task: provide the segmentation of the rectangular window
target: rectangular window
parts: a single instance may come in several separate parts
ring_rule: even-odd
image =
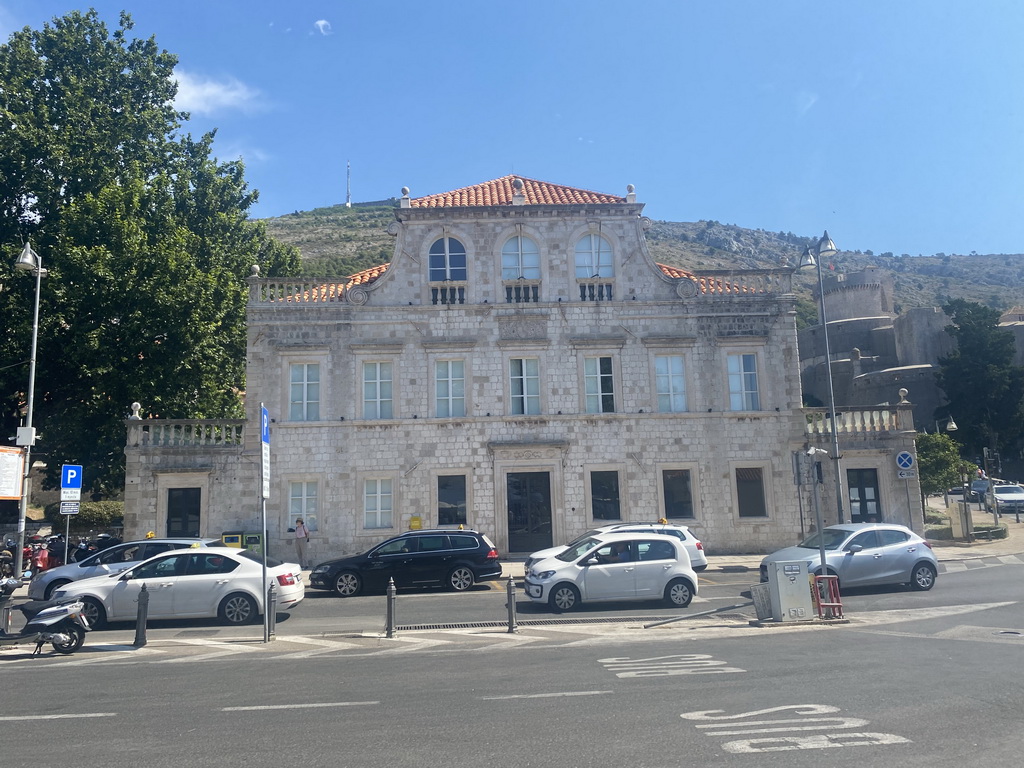
[[[437,479],[438,525],[465,525],[467,521],[467,488],[465,475],[453,475],[451,476],[439,476]]]
[[[314,482],[291,482],[289,494],[289,527],[294,527],[297,519],[302,518],[306,527],[311,531],[318,531],[318,484]]]
[[[756,355],[748,352],[748,354],[737,354],[728,356],[728,373],[730,397],[730,410],[735,411],[755,411],[760,410],[760,403],[758,385]]]
[[[767,517],[767,511],[762,469],[758,467],[736,468],[736,487],[739,517]]]
[[[691,477],[690,470],[680,469],[663,470],[662,475],[664,502],[664,518],[694,518]]]
[[[587,413],[615,413],[613,386],[612,357],[589,357],[584,359],[584,372]]]
[[[512,415],[535,415],[540,413],[539,374],[539,361],[535,358],[524,358],[522,359],[511,359],[509,366],[511,406]]]
[[[387,419],[393,417],[393,368],[391,362],[364,362],[363,367],[363,418],[368,419]]]
[[[465,408],[465,373],[463,360],[442,360],[435,363],[435,409],[437,417],[462,417],[466,415]]]
[[[597,520],[621,520],[620,507],[619,476],[617,471],[594,471],[590,473],[591,485],[591,502],[593,518]]]
[[[289,420],[294,421],[310,421],[319,420],[320,386],[320,373],[319,364],[300,364],[290,364],[289,405]]]
[[[392,479],[367,479],[364,484],[364,527],[368,529],[393,527],[393,510]]]
[[[684,367],[684,361],[681,355],[655,356],[656,387],[657,395],[657,410],[664,413],[673,412],[683,412],[687,410],[686,401]]]

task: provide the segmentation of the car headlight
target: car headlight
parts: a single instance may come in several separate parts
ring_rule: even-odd
[[[548,570],[535,574],[536,578],[543,581],[549,579],[555,575],[555,570]]]
[[[329,566],[325,565],[317,565],[310,573],[323,573],[329,571]]]

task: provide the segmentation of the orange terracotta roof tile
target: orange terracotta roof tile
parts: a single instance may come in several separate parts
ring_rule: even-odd
[[[409,206],[413,208],[435,208],[512,205],[513,196],[516,191],[513,186],[514,180],[519,179],[524,183],[522,188],[526,205],[575,205],[625,203],[626,197],[605,194],[531,179],[515,175],[508,176],[448,192],[412,199]]]
[[[298,293],[283,297],[284,301],[306,303],[343,301],[345,292],[357,285],[366,285],[374,282],[386,271],[390,264],[386,263],[359,272],[352,275],[344,282],[333,282],[316,284]]]

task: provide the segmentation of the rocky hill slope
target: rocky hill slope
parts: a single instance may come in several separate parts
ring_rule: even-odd
[[[855,272],[871,265],[890,270],[894,279],[894,300],[898,311],[920,306],[940,306],[950,298],[963,298],[1001,309],[1024,304],[1024,255],[936,254],[931,256],[853,251],[840,251],[827,266],[841,273]],[[299,248],[303,259],[303,275],[321,277],[341,277],[391,260],[394,240],[386,231],[398,203],[395,199],[354,205],[350,208],[340,205],[266,219],[270,234]],[[647,233],[650,250],[656,261],[692,270],[768,268],[796,264],[802,251],[819,235],[801,236],[790,233],[746,229],[713,221],[683,222],[656,221]],[[804,310],[813,314],[813,306],[807,307],[814,270],[806,270],[795,283],[804,300]]]

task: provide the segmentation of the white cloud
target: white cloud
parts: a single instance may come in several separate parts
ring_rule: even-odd
[[[319,31],[323,35],[328,35],[332,34],[332,28],[330,22],[326,20],[321,19],[316,21],[314,25]]]
[[[219,81],[200,75],[195,75],[183,70],[179,67],[175,71],[175,78],[178,83],[178,91],[175,103],[176,108],[199,115],[208,115],[231,110],[252,111],[259,108],[259,92],[233,77],[227,77]]]
[[[818,94],[805,91],[800,91],[797,95],[797,108],[800,115],[806,114],[814,105],[818,99]]]

